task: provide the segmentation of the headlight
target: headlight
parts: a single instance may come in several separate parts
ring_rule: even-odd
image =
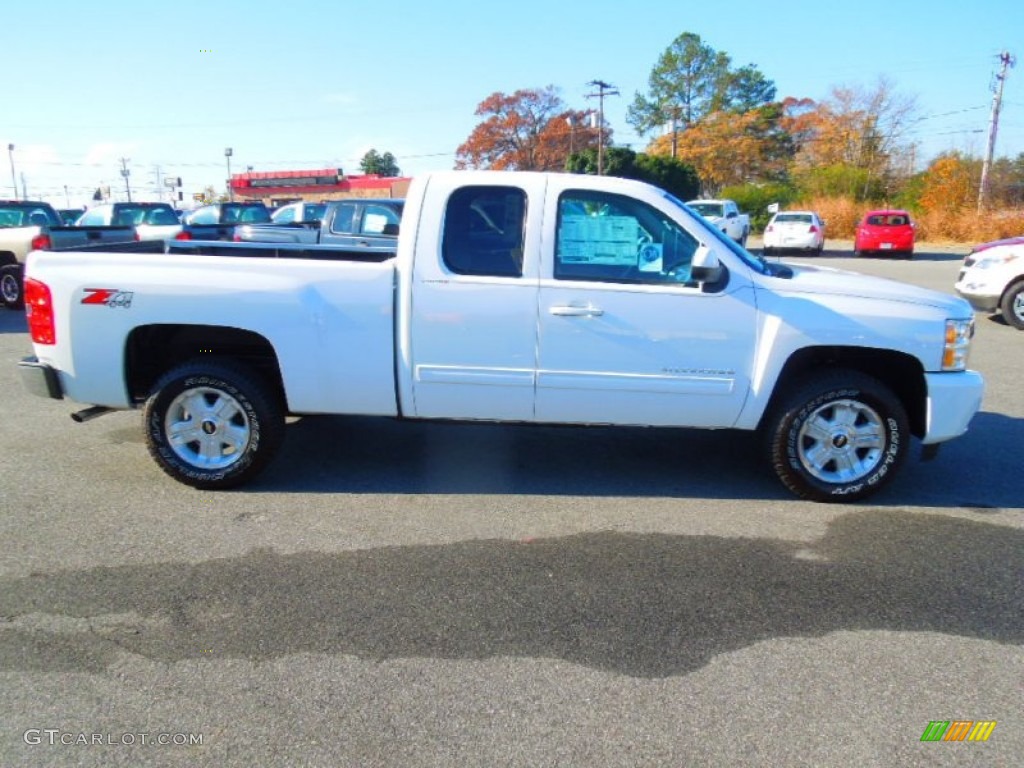
[[[1019,254],[1014,253],[1003,255],[995,255],[985,256],[974,262],[973,267],[979,269],[991,269],[1012,262],[1019,258]]]
[[[945,332],[942,362],[942,369],[946,371],[960,371],[966,369],[969,348],[974,332],[974,318],[963,320],[947,319],[945,325]]]

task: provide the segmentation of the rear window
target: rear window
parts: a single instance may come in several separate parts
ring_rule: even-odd
[[[231,224],[240,223],[264,223],[270,221],[270,215],[265,206],[252,206],[233,204],[228,203],[223,205],[223,223]]]
[[[54,210],[47,205],[4,204],[0,206],[0,228],[10,228],[34,226],[60,226],[61,222]]]
[[[874,214],[867,217],[867,224],[875,226],[905,226],[910,223],[908,215],[902,214]]]
[[[778,214],[776,217],[776,223],[804,223],[808,224],[812,223],[812,216],[809,214]]]
[[[496,186],[466,186],[454,191],[449,199],[446,207],[442,243],[442,256],[445,266],[454,273],[466,275],[485,275],[507,277],[518,277],[522,275],[526,196],[520,188]]]
[[[179,224],[178,219],[171,206],[158,206],[126,205],[118,208],[112,222],[114,226],[165,225]]]

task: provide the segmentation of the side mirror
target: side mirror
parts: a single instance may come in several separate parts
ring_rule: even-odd
[[[715,282],[721,277],[722,267],[717,255],[710,249],[706,246],[702,244],[697,249],[694,255],[691,266],[691,277],[694,281],[701,282]]]

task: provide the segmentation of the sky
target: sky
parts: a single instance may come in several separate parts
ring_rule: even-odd
[[[907,138],[917,143],[917,169],[943,151],[956,150],[981,158],[985,152],[1001,51],[1021,59],[1005,79],[995,156],[1024,154],[1024,3],[1019,0],[861,0],[849,3],[658,0],[507,0],[500,2],[454,0],[373,2],[342,0],[187,0],[154,4],[113,0],[50,0],[43,15],[35,4],[6,2],[1,13],[5,60],[0,106],[0,147],[16,147],[0,165],[0,198],[23,192],[61,207],[88,205],[96,186],[110,186],[115,199],[125,199],[124,157],[133,200],[160,200],[157,179],[181,177],[186,200],[209,184],[223,190],[230,160],[231,172],[339,168],[354,174],[368,149],[393,153],[404,176],[453,168],[456,150],[480,121],[474,110],[491,93],[555,86],[569,109],[597,108],[590,82],[602,79],[620,92],[605,99],[605,116],[616,144],[642,151],[654,135],[638,136],[624,118],[636,93],[647,93],[648,78],[660,55],[685,31],[730,57],[735,67],[753,64],[777,86],[777,95],[825,100],[836,86],[872,90],[884,77],[899,95],[914,99],[918,119]]]

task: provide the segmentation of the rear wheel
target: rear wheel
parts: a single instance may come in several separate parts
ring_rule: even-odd
[[[1005,321],[1010,325],[1020,330],[1024,330],[1024,281],[1020,281],[1010,287],[1004,295],[1000,305],[1001,313]]]
[[[898,398],[881,382],[857,371],[837,369],[816,374],[780,401],[767,421],[767,436],[770,460],[777,475],[784,485],[801,498],[817,501],[850,502],[870,496],[890,481],[904,461],[909,445],[909,423],[904,407]]]
[[[0,298],[6,308],[18,310],[24,308],[23,279],[24,266],[20,264],[9,264],[0,268]]]
[[[201,489],[223,489],[240,485],[259,474],[279,448],[284,436],[284,412],[277,396],[260,376],[247,367],[230,361],[197,360],[172,369],[158,381],[145,407],[144,415],[147,447],[163,471],[180,482]]]

